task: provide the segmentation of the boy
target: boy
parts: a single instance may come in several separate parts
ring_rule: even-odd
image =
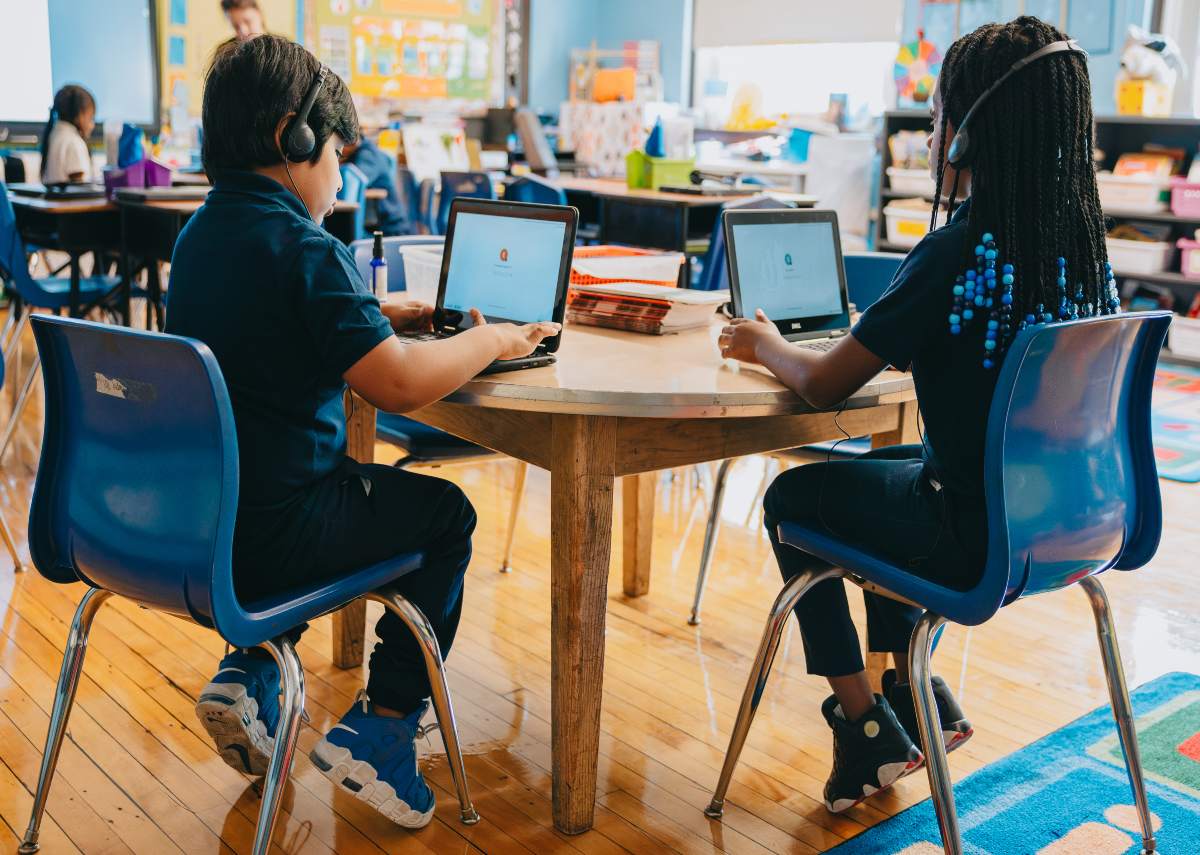
[[[256,0],[221,0],[221,7],[230,25],[235,30],[237,41],[245,41],[254,38],[265,33],[265,20]]]
[[[431,308],[414,302],[380,304],[364,284],[347,249],[319,226],[339,191],[339,151],[358,136],[358,118],[345,85],[301,46],[266,34],[218,52],[207,74],[203,103],[203,160],[214,190],[180,235],[172,262],[167,331],[200,339],[211,347],[221,366],[233,402],[240,456],[240,498],[233,559],[236,593],[247,604],[419,549],[426,555],[423,568],[398,580],[399,590],[428,616],[444,653],[450,649],[459,619],[475,513],[461,490],[448,482],[390,467],[359,464],[345,457],[344,389],[348,385],[378,408],[399,413],[434,402],[465,383],[494,359],[527,355],[557,324],[483,324],[449,340],[402,345],[393,332],[430,326]],[[430,821],[435,799],[418,771],[412,742],[430,690],[418,643],[390,611],[379,621],[367,689],[312,752],[313,762],[340,786],[405,827],[421,827]],[[255,648],[229,654],[201,696],[196,710],[228,763],[243,771],[262,775],[268,766],[278,717],[279,674],[270,656]],[[297,113],[311,102],[306,119]]]

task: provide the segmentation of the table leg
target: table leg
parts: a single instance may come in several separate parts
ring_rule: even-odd
[[[552,729],[553,815],[555,828],[566,834],[579,834],[591,828],[594,817],[605,638],[604,631],[615,475],[616,423],[613,418],[565,415],[554,418],[552,444],[551,522],[552,538]]]
[[[657,473],[652,472],[622,477],[623,531],[623,592],[630,597],[639,597],[648,593],[652,560],[653,524],[656,497]]]
[[[872,435],[872,448],[879,448],[893,445],[919,443],[920,439],[918,420],[918,406],[916,401],[901,403],[898,426],[893,430]],[[879,689],[881,685],[883,672],[891,666],[890,654],[867,652],[865,657],[867,676],[872,688]]]
[[[346,669],[360,666],[363,662],[366,612],[365,600],[359,599],[332,614],[332,661],[339,668]],[[360,462],[373,464],[376,421],[376,408],[347,390],[345,401],[347,420],[347,455]]]

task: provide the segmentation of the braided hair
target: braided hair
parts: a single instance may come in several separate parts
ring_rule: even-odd
[[[964,268],[973,269],[982,234],[993,238],[998,261],[1014,272],[1011,312],[1017,323],[1031,317],[1037,322],[1116,311],[1106,251],[1104,219],[1099,201],[1093,159],[1093,119],[1089,78],[1083,56],[1065,51],[1042,59],[1019,71],[995,92],[971,119],[971,201],[962,251]],[[955,41],[945,56],[938,83],[944,121],[956,130],[977,98],[1016,61],[1051,43],[1067,39],[1065,33],[1033,16],[1023,16],[1007,23],[986,24]],[[946,130],[938,141],[934,224],[939,213],[950,133]],[[959,176],[955,170],[948,204],[952,214]],[[1002,333],[997,354],[1003,354],[1013,331]],[[1067,306],[1064,310],[1061,282],[1065,269]]]

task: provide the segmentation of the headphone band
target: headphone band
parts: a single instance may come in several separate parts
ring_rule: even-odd
[[[305,160],[313,155],[316,145],[315,135],[308,123],[310,112],[323,85],[327,71],[323,63],[319,68],[317,75],[307,92],[295,116],[287,126],[282,142],[285,158],[297,163]]]
[[[315,79],[309,89],[298,111],[294,121],[298,124],[307,124],[308,117],[317,96],[323,85],[326,73],[326,67],[322,64]]]

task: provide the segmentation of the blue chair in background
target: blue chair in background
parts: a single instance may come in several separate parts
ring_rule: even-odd
[[[722,216],[718,214],[697,279],[693,284],[693,289],[707,291],[729,289],[729,278],[727,264],[727,254]],[[785,209],[793,207],[768,195],[760,195],[733,202],[728,202],[721,206],[721,211],[756,209],[770,210]]]
[[[338,199],[354,203],[358,206],[353,218],[353,232],[356,240],[366,237],[365,222],[366,201],[365,194],[368,183],[367,176],[355,165],[351,163],[343,163],[340,168],[342,186],[338,193]]]
[[[918,605],[925,610],[912,635],[908,657],[921,740],[945,853],[963,853],[950,775],[930,678],[930,655],[936,633],[947,621],[969,626],[981,624],[1019,598],[1081,584],[1093,609],[1113,711],[1147,853],[1155,847],[1133,717],[1109,603],[1097,576],[1110,569],[1133,570],[1144,566],[1156,552],[1161,531],[1161,503],[1151,436],[1150,402],[1156,364],[1171,318],[1170,312],[1146,312],[1035,326],[1017,333],[1000,370],[987,425],[984,480],[988,522],[988,554],[980,581],[969,591],[958,591],[912,575],[904,567],[829,534],[823,527],[784,523],[779,528],[780,541],[834,565],[801,573],[787,584],[774,602],[743,696],[720,777],[706,815],[719,819],[733,772],[758,705],[787,620],[798,600],[822,580],[843,577],[871,591]]]
[[[420,186],[413,172],[405,166],[397,166],[396,171],[396,182],[397,190],[404,212],[404,234],[409,235],[420,235],[423,231],[420,202],[421,198]]]
[[[446,235],[451,204],[454,198],[496,199],[495,190],[490,176],[484,172],[441,172],[441,188],[437,195],[436,211],[430,224],[431,234]]]
[[[4,282],[4,289],[10,298],[11,309],[0,332],[0,353],[9,364],[16,364],[24,331],[33,309],[48,310],[58,314],[73,307],[85,312],[114,296],[121,285],[120,277],[106,275],[78,276],[78,264],[71,264],[72,276],[35,278],[30,275],[26,246],[18,230],[14,211],[4,183],[0,181],[0,277]],[[24,379],[20,382],[11,418],[0,441],[0,461],[4,456],[34,384],[40,363],[35,356]],[[75,299],[71,298],[74,278]]]
[[[509,201],[558,205],[567,205],[567,198],[565,190],[548,180],[535,175],[526,175],[514,180],[505,190],[505,200]]]
[[[399,448],[406,455],[396,462],[396,466],[428,465],[433,467],[478,461],[485,458],[505,459],[503,455],[405,416],[380,411],[377,416],[377,438]],[[402,254],[406,247],[417,246],[442,245],[445,239],[440,236],[383,237],[384,256],[388,266],[388,293],[403,292],[406,288]],[[518,460],[505,548],[500,572],[511,572],[516,523],[522,501],[527,472],[527,463]],[[370,280],[370,263],[373,252],[373,239],[352,242],[351,247],[357,267],[366,282]]]
[[[873,304],[886,290],[905,256],[901,254],[866,252],[844,253],[844,263],[849,299],[861,311]],[[725,489],[730,469],[736,458],[722,460],[715,475],[711,504],[705,532],[693,603],[688,623],[694,626],[699,624],[701,606],[720,528]],[[847,439],[812,444],[803,448],[779,452],[769,456],[774,459],[794,462],[807,454],[818,453],[841,457],[856,457],[871,450],[870,437],[855,437]],[[757,505],[766,486],[765,477],[754,501]],[[723,258],[721,263],[727,286],[727,272]],[[724,256],[723,239],[720,252]]]
[[[304,671],[286,631],[365,596],[381,602],[407,625],[422,649],[432,686],[432,696],[465,824],[479,820],[471,801],[438,642],[425,616],[394,589],[392,582],[421,566],[421,554],[400,555],[337,579],[306,585],[260,601],[243,602],[236,593],[231,565],[239,482],[239,462],[233,413],[217,361],[208,348],[196,340],[81,321],[39,316],[32,323],[44,367],[46,394],[45,431],[29,524],[31,560],[43,576],[56,583],[84,582],[88,587],[75,613],[67,640],[30,820],[20,852],[36,852],[39,828],[83,665],[89,630],[100,606],[114,594],[216,630],[231,646],[266,648],[280,665],[283,700],[273,753],[263,787],[253,853],[266,855],[292,759],[305,700]]]

